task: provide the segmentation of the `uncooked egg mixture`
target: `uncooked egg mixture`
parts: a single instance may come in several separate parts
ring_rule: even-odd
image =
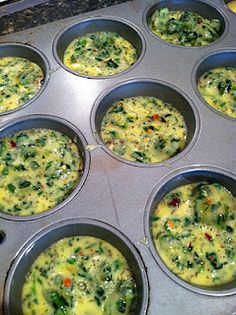
[[[135,48],[125,39],[115,32],[97,32],[84,35],[73,40],[64,53],[64,57],[63,61],[66,66],[74,71],[85,75],[94,76],[108,76],[119,73],[127,69],[137,61],[137,53]]]
[[[0,139],[0,211],[11,215],[20,216],[24,216],[36,214],[45,211],[54,207],[65,199],[75,187],[80,179],[83,169],[83,160],[76,144],[68,137],[54,130],[40,128],[20,131],[6,138]]]
[[[236,68],[228,67],[221,67],[219,68],[215,68],[204,73],[199,79],[198,83],[198,87],[199,91],[209,105],[215,109],[232,118],[236,118]]]
[[[182,151],[186,144],[187,130],[184,118],[178,110],[170,104],[163,101],[153,96],[139,96],[129,98],[121,99],[112,106],[104,116],[101,126],[101,137],[107,147],[116,154],[125,159],[132,161],[144,163],[154,163],[162,161],[172,157]]]
[[[41,87],[42,83],[44,79],[44,74],[41,68],[36,64],[24,58],[13,56],[11,57],[4,57],[0,58],[0,112],[5,112],[16,108],[26,103],[35,96]]]
[[[220,25],[220,21],[218,19],[214,19],[210,20],[194,12],[182,11],[178,10],[174,11],[170,10],[167,8],[163,8],[153,13],[148,23],[150,28],[152,32],[160,38],[171,43],[176,45],[187,46],[202,46],[207,45],[219,38]]]
[[[151,229],[154,243],[158,253],[163,261],[171,271],[184,280],[194,284],[206,286],[215,286],[227,283],[236,280],[236,198],[224,187],[218,183],[206,183],[204,182],[185,185],[179,187],[168,193],[158,205],[152,216]]]
[[[106,241],[90,236],[81,236],[75,237],[65,238],[53,244],[39,255],[34,262],[26,278],[22,295],[22,306],[24,315],[112,315],[130,314],[135,315],[136,299],[137,295],[135,283],[125,257],[114,247]]]

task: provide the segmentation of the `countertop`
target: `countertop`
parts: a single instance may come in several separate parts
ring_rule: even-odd
[[[65,0],[51,0],[46,2],[12,14],[4,16],[0,18],[0,35],[4,35],[34,27],[40,25],[44,24],[65,18],[81,14],[87,12],[117,4],[128,1],[126,0]]]

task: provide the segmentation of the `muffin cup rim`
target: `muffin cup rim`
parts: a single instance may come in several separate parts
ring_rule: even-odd
[[[7,111],[1,112],[0,113],[0,118],[3,116],[17,112],[17,111],[25,108],[29,105],[36,101],[39,96],[43,93],[47,86],[49,82],[50,76],[50,71],[51,69],[49,60],[47,56],[39,49],[31,44],[13,41],[11,42],[4,42],[0,43],[0,50],[5,47],[9,46],[16,47],[24,47],[22,48],[31,50],[41,58],[44,64],[45,68],[45,73],[43,70],[40,65],[40,69],[44,72],[44,81],[40,88],[36,93],[30,100],[23,104],[17,107]],[[23,58],[27,59],[27,56]],[[35,63],[39,66],[36,62],[33,63]],[[16,56],[18,55],[13,55]]]
[[[225,114],[219,110],[216,109],[209,104],[204,98],[201,94],[197,86],[197,80],[196,75],[199,68],[204,62],[213,57],[221,54],[228,53],[235,53],[235,58],[236,56],[236,48],[234,47],[225,47],[224,49],[222,48],[217,49],[213,51],[209,52],[203,56],[195,63],[192,69],[191,78],[191,83],[195,93],[198,98],[205,106],[214,112],[221,117],[228,120],[232,121],[236,121],[236,116],[235,118]],[[235,68],[234,66],[232,67],[236,69],[236,64],[235,62]],[[213,69],[215,68],[210,68]]]
[[[152,78],[146,78],[133,78],[121,81],[111,87],[109,87],[102,92],[98,96],[95,100],[90,114],[90,124],[92,131],[93,136],[98,144],[108,155],[117,160],[128,165],[133,166],[145,168],[156,167],[160,167],[168,165],[175,162],[183,157],[192,149],[199,139],[202,127],[200,116],[199,112],[197,107],[190,97],[181,89],[175,85],[166,81]],[[111,93],[112,93],[117,89],[125,86],[126,85],[138,83],[142,83],[142,82],[146,83],[151,82],[149,83],[159,84],[173,90],[186,100],[193,112],[196,126],[193,136],[188,145],[179,153],[173,157],[166,160],[155,163],[143,163],[131,161],[125,159],[117,155],[107,148],[98,134],[96,128],[95,119],[97,111],[103,99]]]
[[[48,233],[59,230],[65,226],[80,225],[88,225],[100,228],[107,231],[111,234],[115,235],[119,240],[123,244],[133,256],[135,258],[136,262],[139,267],[139,271],[143,288],[141,311],[140,315],[145,315],[147,312],[149,304],[149,282],[144,261],[137,248],[124,232],[113,225],[104,221],[97,219],[86,217],[70,217],[72,218],[63,219],[53,223],[51,223],[31,236],[22,246],[17,254],[12,261],[7,274],[5,278],[4,284],[3,297],[3,310],[7,309],[6,315],[10,315],[8,306],[7,305],[7,301],[9,300],[11,285],[13,278],[18,266],[23,258],[37,243],[41,239],[47,236]],[[56,242],[62,239],[66,237],[73,237],[72,236],[65,236],[58,238]],[[115,247],[108,239],[101,238],[110,244]],[[45,246],[44,250],[49,246],[55,242],[51,242],[51,244],[47,246]],[[81,234],[85,236],[90,236],[88,232],[88,234]],[[127,260],[124,254],[118,249],[125,258]],[[79,232],[78,234],[73,236],[80,236]],[[99,238],[101,236],[93,236]]]
[[[205,173],[211,172],[228,177],[232,178],[236,183],[236,173],[233,173],[232,171],[225,168],[209,164],[192,164],[194,165],[184,166],[179,168],[163,176],[156,184],[149,194],[146,200],[144,213],[143,220],[145,237],[147,238],[148,247],[154,260],[164,273],[173,281],[184,288],[196,293],[209,296],[228,296],[236,294],[236,284],[234,288],[223,290],[218,290],[210,289],[214,286],[204,286],[193,284],[182,279],[177,275],[169,269],[162,259],[157,250],[152,239],[151,227],[150,222],[151,209],[155,198],[163,186],[167,185],[168,183],[179,175],[184,175],[196,171],[207,172]],[[226,285],[232,282],[233,284],[236,280],[226,283]],[[221,287],[221,285],[219,285],[214,288]]]
[[[83,172],[81,177],[76,186],[66,198],[62,202],[58,204],[54,207],[47,210],[34,215],[24,216],[17,216],[11,215],[0,211],[0,217],[9,221],[22,222],[39,220],[53,214],[58,211],[62,208],[66,206],[80,191],[85,183],[88,176],[91,162],[90,152],[85,148],[88,144],[87,141],[82,133],[77,127],[67,120],[63,118],[57,116],[45,114],[30,114],[32,115],[27,115],[12,119],[6,122],[0,126],[0,133],[5,130],[9,128],[10,129],[15,125],[22,122],[27,124],[27,121],[34,120],[37,122],[39,119],[57,122],[62,125],[74,132],[76,136],[80,139],[81,143],[84,147],[84,151],[80,154],[84,154],[83,161]],[[19,129],[17,132],[21,130],[26,130],[24,129]],[[27,130],[34,129],[34,127]],[[50,127],[45,129],[51,129]],[[40,128],[39,126],[35,128]],[[78,148],[80,147],[76,144]]]
[[[196,2],[202,3],[207,5],[211,7],[219,13],[224,21],[224,30],[220,36],[219,38],[218,38],[214,41],[206,45],[200,46],[185,46],[177,45],[162,39],[153,33],[149,27],[148,24],[147,20],[148,16],[147,16],[149,11],[158,4],[158,3],[168,1],[166,0],[158,0],[160,1],[155,0],[157,1],[151,4],[152,5],[147,6],[143,13],[142,20],[143,20],[143,24],[148,33],[158,40],[165,44],[169,45],[169,46],[178,48],[183,49],[194,49],[194,50],[198,49],[202,49],[206,48],[211,47],[224,39],[229,31],[229,22],[228,18],[221,8],[217,7],[213,3],[209,2],[206,0],[193,0]]]
[[[139,65],[143,58],[146,52],[146,46],[147,46],[145,37],[141,29],[136,25],[132,22],[124,18],[118,17],[111,15],[97,15],[81,18],[66,25],[66,27],[60,30],[56,35],[53,40],[52,47],[53,56],[56,61],[62,69],[76,76],[83,78],[91,79],[96,80],[103,80],[116,78],[125,74],[130,71],[132,71],[135,67]],[[59,41],[61,36],[75,26],[81,24],[85,22],[89,22],[94,21],[100,20],[111,21],[117,22],[123,24],[127,27],[131,28],[135,32],[136,32],[140,40],[142,46],[140,54],[134,64],[128,68],[121,72],[115,74],[103,76],[94,76],[82,74],[71,69],[66,66],[62,61],[58,55],[57,50],[57,45]]]

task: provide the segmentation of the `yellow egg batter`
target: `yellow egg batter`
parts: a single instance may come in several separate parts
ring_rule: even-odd
[[[166,8],[162,8],[153,13],[148,22],[151,31],[156,35],[162,39],[166,41],[176,45],[187,46],[202,46],[207,45],[211,43],[216,40],[219,36],[220,26],[220,22],[218,19],[214,19],[210,20],[194,12],[185,11],[177,10],[173,11]]]
[[[53,244],[38,256],[31,267],[29,273],[27,274],[22,294],[22,307],[24,315],[132,315],[136,315],[135,311],[137,292],[135,283],[125,257],[114,247],[106,241],[90,236],[80,236],[76,237],[65,238]]]
[[[193,284],[207,286],[213,286],[228,283],[236,279],[236,199],[228,190],[218,183],[211,184],[203,182],[181,186],[169,192],[158,205],[152,216],[151,232],[156,249],[163,261],[171,271],[184,280]]]
[[[36,214],[45,211],[54,207],[64,200],[76,186],[82,174],[83,166],[83,161],[77,146],[71,139],[57,131],[43,128],[39,129],[23,130],[5,138],[0,139],[0,211],[15,216],[24,216]]]
[[[136,49],[125,39],[115,32],[97,32],[84,35],[73,40],[65,51],[63,61],[66,66],[74,71],[85,75],[94,76],[108,76],[119,73],[127,69],[136,62],[137,58]]]
[[[127,160],[145,163],[153,163],[162,161],[170,158],[182,151],[185,146],[187,130],[184,118],[180,112],[171,105],[153,96],[139,96],[129,98],[121,99],[112,106],[104,116],[101,126],[101,137],[107,147],[116,154]]]
[[[217,110],[230,117],[236,118],[236,68],[228,67],[219,67],[208,71],[202,75],[199,79],[198,83],[198,87],[199,91],[204,98],[208,104]]]
[[[41,87],[44,78],[44,74],[41,68],[36,64],[24,58],[14,56],[10,57],[1,57],[0,60],[0,112],[5,112],[19,107],[27,102],[34,97]]]
[[[230,10],[232,10],[235,14],[236,12],[236,1],[232,1],[227,4],[227,5]]]

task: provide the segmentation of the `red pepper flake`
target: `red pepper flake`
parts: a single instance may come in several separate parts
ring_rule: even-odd
[[[14,148],[17,146],[16,142],[12,140],[10,142],[11,147]]]
[[[65,278],[63,282],[65,288],[70,288],[72,284],[72,280],[69,278]]]
[[[181,200],[177,197],[175,197],[170,201],[169,205],[175,207],[179,207],[180,203]]]
[[[160,120],[160,116],[157,114],[153,114],[152,117],[153,120],[155,120],[159,121]]]
[[[205,233],[205,238],[206,236],[207,240],[212,241],[213,240],[212,236],[207,233]]]

